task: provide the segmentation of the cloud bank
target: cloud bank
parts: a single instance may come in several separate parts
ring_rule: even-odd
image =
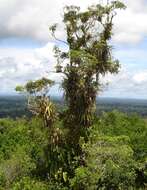
[[[64,34],[63,30],[62,21],[63,7],[66,5],[70,5],[72,4],[81,6],[83,8],[87,7],[88,5],[95,4],[103,0],[96,1],[98,0],[59,0],[50,1],[48,0],[27,0],[23,1],[17,0],[0,0],[0,25],[2,29],[0,32],[0,38],[15,37],[22,37],[31,38],[39,41],[48,42],[50,38],[48,30],[49,25],[57,22],[61,24],[59,30],[61,31],[58,33],[59,37],[64,38]],[[121,43],[136,43],[143,39],[143,37],[147,35],[147,22],[143,22],[147,19],[147,2],[144,0],[122,0],[128,7],[126,11],[120,11],[117,16],[115,20],[114,41]]]

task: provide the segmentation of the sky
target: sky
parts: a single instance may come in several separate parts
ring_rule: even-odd
[[[56,63],[56,61],[53,55],[53,48],[56,42],[51,37],[49,33],[49,27],[54,23],[59,23],[59,26],[57,34],[58,38],[65,39],[64,26],[62,23],[63,11],[63,7],[66,5],[78,5],[84,10],[86,7],[99,2],[103,2],[105,0],[53,0],[55,1],[47,0],[0,0],[0,95],[9,94],[15,94],[15,86],[19,84],[24,84],[29,80],[35,80],[44,76],[56,81],[58,85],[55,86],[51,91],[52,94],[58,95],[62,93],[60,85],[63,77],[52,72]],[[119,60],[121,65],[120,72],[116,75],[112,75],[108,74],[106,77],[101,79],[104,86],[103,90],[100,94],[100,96],[107,97],[128,98],[147,99],[147,0],[121,0],[126,4],[127,8],[126,10],[119,11],[114,20],[113,39],[112,37],[113,53],[114,57]]]

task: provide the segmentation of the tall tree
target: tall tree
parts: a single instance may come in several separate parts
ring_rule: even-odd
[[[112,48],[109,42],[112,36],[113,19],[116,14],[116,9],[124,9],[125,5],[119,1],[116,0],[106,4],[106,5],[97,4],[90,7],[85,11],[81,11],[80,7],[74,6],[69,6],[65,7],[64,12],[64,17],[63,21],[65,25],[67,38],[66,44],[67,44],[69,49],[68,52],[63,52],[57,47],[55,47],[55,55],[57,59],[57,67],[56,65],[57,72],[61,72],[65,74],[65,76],[62,85],[65,93],[65,97],[68,105],[68,109],[65,115],[65,123],[68,128],[71,135],[70,137],[74,136],[73,137],[74,142],[78,143],[80,135],[86,137],[86,130],[92,123],[95,111],[96,95],[99,90],[100,86],[100,81],[99,77],[100,75],[104,76],[108,73],[117,73],[119,68],[119,61],[113,59],[112,52]],[[50,29],[54,38],[58,40],[55,33],[57,25],[53,25]],[[63,64],[65,59],[68,59],[68,64]]]

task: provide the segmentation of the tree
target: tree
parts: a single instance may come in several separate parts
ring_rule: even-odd
[[[45,78],[43,78],[35,81],[31,81],[27,82],[24,86],[18,86],[16,87],[16,91],[26,94],[28,99],[28,107],[31,112],[39,117],[43,119],[44,125],[44,126],[49,127],[51,127],[53,122],[55,121],[56,115],[55,108],[54,104],[50,101],[50,96],[49,98],[48,94],[50,87],[55,83],[49,79]]]
[[[57,59],[57,64],[56,68],[57,72],[66,74],[65,75],[62,85],[65,93],[65,97],[68,105],[68,109],[65,115],[65,125],[68,127],[69,131],[70,142],[74,141],[74,144],[79,142],[80,135],[86,137],[86,132],[88,127],[92,124],[95,112],[95,104],[97,92],[99,92],[100,86],[100,81],[99,77],[100,75],[104,76],[108,73],[117,73],[119,68],[119,64],[118,60],[114,60],[111,52],[112,48],[109,43],[112,35],[113,19],[116,14],[116,9],[124,9],[125,5],[119,1],[113,1],[104,5],[98,4],[90,7],[85,11],[81,11],[79,7],[73,6],[69,6],[65,7],[64,12],[64,17],[63,21],[65,25],[67,37],[67,42],[65,42],[69,48],[68,52],[63,52],[57,47],[55,47],[55,56]],[[57,40],[58,40],[55,33],[57,26],[56,24],[49,28],[52,32],[52,36]],[[68,59],[68,64],[63,63]]]

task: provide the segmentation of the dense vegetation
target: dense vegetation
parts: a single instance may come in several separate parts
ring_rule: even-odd
[[[100,76],[104,76],[108,73],[117,73],[119,68],[119,62],[112,57],[112,48],[110,44],[110,40],[112,35],[113,19],[116,14],[118,9],[125,9],[125,5],[119,1],[107,1],[107,5],[94,5],[82,12],[79,7],[73,6],[65,7],[63,20],[67,36],[66,43],[69,49],[65,52],[58,47],[54,47],[55,56],[57,60],[56,72],[64,74],[62,85],[63,87],[66,107],[59,111],[49,95],[50,88],[54,85],[54,81],[47,78],[43,77],[34,81],[29,81],[22,86],[17,86],[15,90],[27,97],[27,105],[33,117],[13,120],[9,119],[0,119],[0,189],[25,190],[95,190],[116,190],[147,189],[147,151],[146,147],[147,143],[147,123],[135,115],[129,116],[115,111],[108,113],[104,113],[100,116],[96,116],[96,96],[101,88],[100,80]],[[50,29],[53,37],[57,40],[56,33],[56,29],[57,25],[53,25]]]
[[[68,149],[66,146],[65,141],[61,142],[52,150],[55,152],[50,152],[49,133],[48,129],[44,127],[42,121],[37,118],[32,118],[32,120],[19,119],[15,121],[11,119],[0,119],[0,189],[4,190],[8,189],[15,190],[41,190],[76,189],[74,190],[82,189],[86,190],[97,189],[145,189],[145,185],[147,181],[147,122],[135,115],[129,116],[125,114],[114,111],[115,112],[106,113],[100,118],[95,119],[94,125],[89,129],[90,135],[89,141],[85,143],[82,138],[80,142],[83,151],[84,161],[79,157],[75,157],[71,158]],[[64,135],[63,126],[62,122],[56,122],[55,127],[57,132]],[[55,170],[54,179],[50,172],[53,168]],[[69,170],[74,171],[74,175],[70,176],[68,175]],[[54,134],[54,140],[58,141],[57,134]],[[81,165],[78,164],[80,161]]]

